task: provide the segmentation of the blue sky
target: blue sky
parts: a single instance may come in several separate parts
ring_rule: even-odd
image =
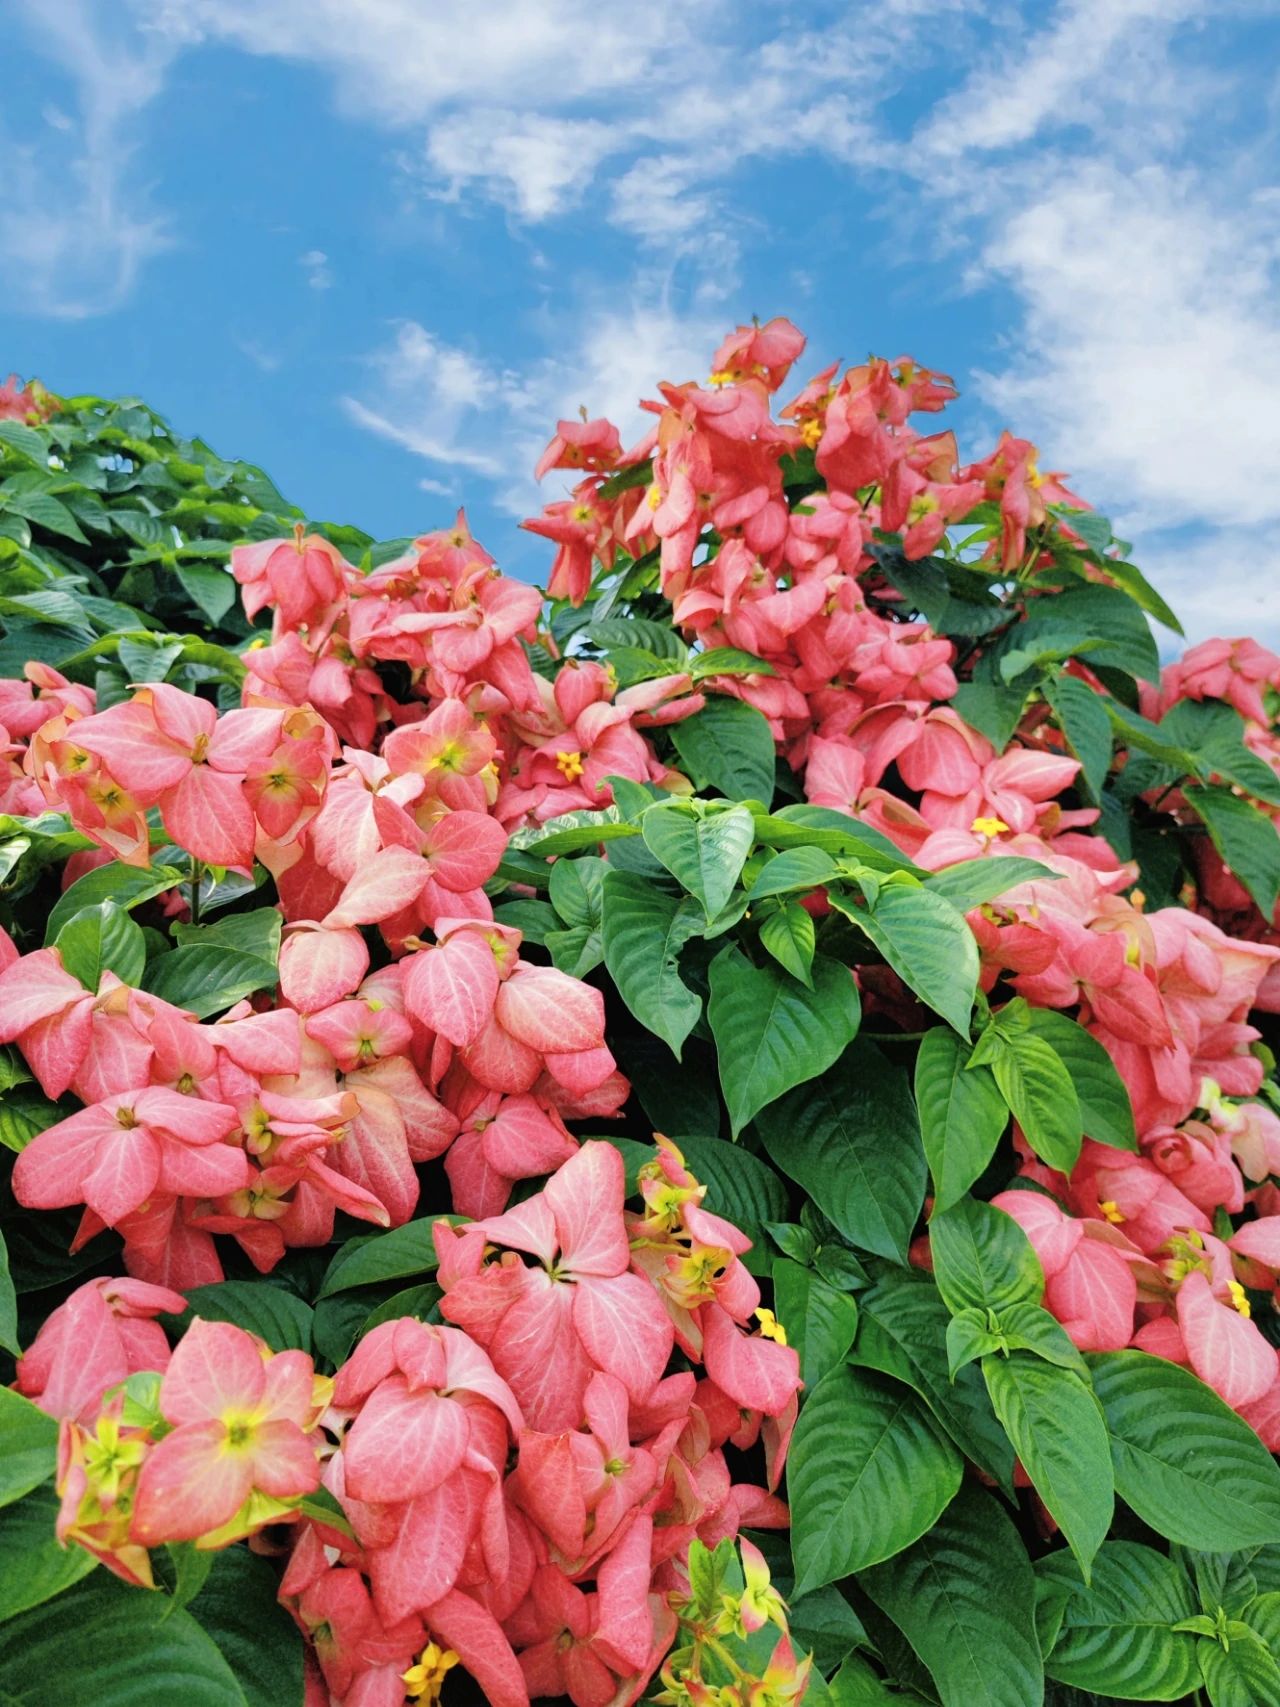
[[[6,98],[0,113],[0,369],[39,374],[54,390],[138,394],[223,453],[255,460],[306,510],[392,537],[440,525],[464,499],[478,534],[512,572],[540,579],[547,549],[515,526],[538,501],[529,470],[556,417],[584,405],[634,427],[636,399],[659,379],[701,377],[722,331],[753,314],[789,313],[810,335],[805,373],[832,359],[907,353],[957,376],[962,451],[978,456],[1006,420],[1113,518],[1196,633],[1254,631],[1280,642],[1280,15],[1273,1],[1092,0],[666,1],[608,11],[593,0],[10,0],[0,19]]]

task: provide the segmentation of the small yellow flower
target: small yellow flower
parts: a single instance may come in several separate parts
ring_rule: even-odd
[[[1100,1211],[1107,1221],[1114,1225],[1122,1225],[1126,1219],[1115,1200],[1104,1200],[1099,1205]]]
[[[411,1699],[425,1702],[430,1707],[437,1702],[448,1672],[459,1663],[459,1655],[452,1650],[441,1649],[433,1640],[422,1651],[419,1662],[402,1675],[406,1695]]]
[[[1000,818],[992,816],[977,817],[970,826],[973,833],[984,837],[991,838],[1008,831],[1010,827]]]
[[[777,1319],[773,1311],[761,1306],[752,1313],[760,1324],[761,1337],[773,1340],[784,1346],[788,1343],[785,1328]]]
[[[573,782],[582,776],[585,769],[582,754],[578,751],[557,751],[555,763],[567,782]]]
[[[1247,1320],[1251,1318],[1251,1307],[1243,1286],[1235,1280],[1230,1280],[1227,1285],[1232,1304],[1238,1313]]]

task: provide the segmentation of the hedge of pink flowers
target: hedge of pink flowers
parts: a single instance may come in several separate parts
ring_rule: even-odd
[[[914,565],[977,517],[988,529],[982,564],[1012,576],[1032,610],[1047,540],[1083,548],[1083,502],[1008,433],[983,460],[962,465],[953,433],[917,430],[955,395],[950,379],[905,360],[826,369],[774,412],[804,338],[778,319],[727,338],[708,384],[661,385],[651,433],[628,450],[605,420],[561,421],[538,471],[574,471],[574,490],[526,525],[557,545],[548,594],[565,616],[607,575],[649,561],[658,577],[646,595],[692,651],[619,687],[619,670],[555,631],[539,590],[502,575],[463,517],[366,573],[317,533],[238,546],[230,558],[246,616],[272,621],[247,648],[238,707],[156,679],[99,710],[93,687],[39,661],[0,685],[0,810],[22,819],[60,813],[89,844],[66,860],[63,887],[114,861],[145,875],[166,843],[188,857],[183,879],[148,894],[161,916],[188,924],[203,873],[267,871],[283,923],[276,984],[201,1016],[104,966],[88,986],[57,946],[22,949],[0,932],[0,1031],[61,1113],[16,1156],[12,1191],[31,1212],[79,1208],[78,1245],[114,1229],[125,1274],[80,1285],[49,1316],[18,1362],[17,1389],[61,1421],[58,1530],[131,1584],[152,1585],[151,1548],[283,1544],[280,1596],[307,1638],[309,1707],[391,1707],[436,1697],[459,1662],[497,1707],[564,1695],[587,1707],[636,1701],[663,1667],[690,1595],[689,1550],[788,1524],[780,1486],[801,1390],[799,1360],[743,1258],[750,1246],[669,1139],[658,1138],[628,1199],[622,1151],[585,1129],[621,1115],[631,1090],[611,1051],[603,988],[531,956],[490,900],[514,834],[615,803],[614,778],[684,798],[694,791],[664,737],[726,695],[758,709],[806,800],[876,829],[924,872],[1021,855],[1048,870],[967,911],[989,1002],[1075,1013],[1120,1073],[1133,1107],[1135,1151],[1086,1138],[1073,1166],[1052,1168],[1015,1129],[1019,1181],[993,1198],[1023,1228],[1043,1267],[1045,1306],[1085,1352],[1136,1347],[1191,1369],[1280,1451],[1280,1352],[1252,1318],[1248,1293],[1275,1298],[1280,1277],[1280,1115],[1260,1096],[1268,1069],[1256,1016],[1280,1011],[1280,930],[1204,836],[1183,905],[1150,906],[1080,790],[1082,763],[1043,698],[1025,707],[1006,742],[982,733],[957,707],[973,659],[903,605],[877,554],[887,534]],[[328,1246],[339,1214],[388,1230],[447,1207],[421,1203],[421,1165],[441,1158],[453,1212],[433,1225],[440,1322],[401,1317],[373,1327],[331,1377],[229,1323],[196,1319],[169,1350],[186,1291],[223,1281],[232,1244],[265,1276],[294,1248]],[[1197,645],[1142,689],[1147,724],[1185,703],[1232,706],[1253,759],[1280,776],[1280,658],[1248,639]],[[778,1627],[772,1694],[729,1696],[668,1670],[664,1700],[798,1700],[808,1677],[750,1541],[738,1623]],[[867,1020],[910,1036],[922,1010],[902,978],[871,954],[851,967]],[[1160,782],[1135,797],[1176,824],[1194,822],[1195,792]],[[1101,695],[1105,677],[1073,655],[1065,676]],[[831,911],[820,882],[802,897],[811,920]],[[911,1257],[932,1262],[924,1226]]]

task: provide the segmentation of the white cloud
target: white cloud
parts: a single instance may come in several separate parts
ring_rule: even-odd
[[[703,376],[721,331],[718,319],[681,315],[657,297],[625,306],[603,305],[573,315],[579,338],[548,342],[566,353],[533,358],[520,370],[496,368],[439,339],[416,322],[400,323],[392,340],[370,357],[370,383],[362,394],[342,397],[348,418],[442,469],[461,470],[493,481],[496,503],[510,514],[523,516],[542,502],[531,471],[558,418],[575,415],[581,406],[616,421],[625,436],[638,436],[651,420],[638,407],[641,397],[654,395],[657,378],[680,380]],[[421,483],[426,490],[450,490],[432,478]]]
[[[323,250],[311,249],[298,256],[298,264],[306,271],[308,287],[318,291],[328,290],[333,282],[333,274],[328,264],[329,257]]]
[[[0,291],[23,310],[64,318],[80,318],[108,310],[127,298],[144,264],[170,244],[165,221],[150,212],[144,192],[133,182],[137,117],[161,89],[171,50],[162,43],[139,40],[87,0],[19,0],[17,15],[45,55],[75,86],[76,115],[49,104],[43,112],[52,137],[0,136],[6,159],[0,181],[0,251],[5,255]]]

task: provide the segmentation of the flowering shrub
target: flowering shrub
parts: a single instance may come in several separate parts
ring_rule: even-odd
[[[1097,514],[1015,437],[965,465],[952,432],[918,429],[955,395],[950,380],[905,360],[826,370],[776,408],[804,339],[777,320],[727,338],[706,384],[660,385],[650,434],[630,449],[607,420],[560,421],[538,469],[572,485],[526,525],[555,544],[547,596],[502,574],[465,523],[388,544],[298,517],[260,474],[171,435],[141,406],[0,392],[0,1093],[6,1165],[0,1327],[13,1386],[0,1389],[0,1696],[112,1691],[119,1701],[381,1707],[454,1699],[726,1707],[910,1699],[961,1707],[1130,1699],[1280,1705],[1280,1104],[1266,1032],[1280,1006],[1280,659],[1249,640],[1205,642],[1162,671],[1148,620],[1177,621]]]

